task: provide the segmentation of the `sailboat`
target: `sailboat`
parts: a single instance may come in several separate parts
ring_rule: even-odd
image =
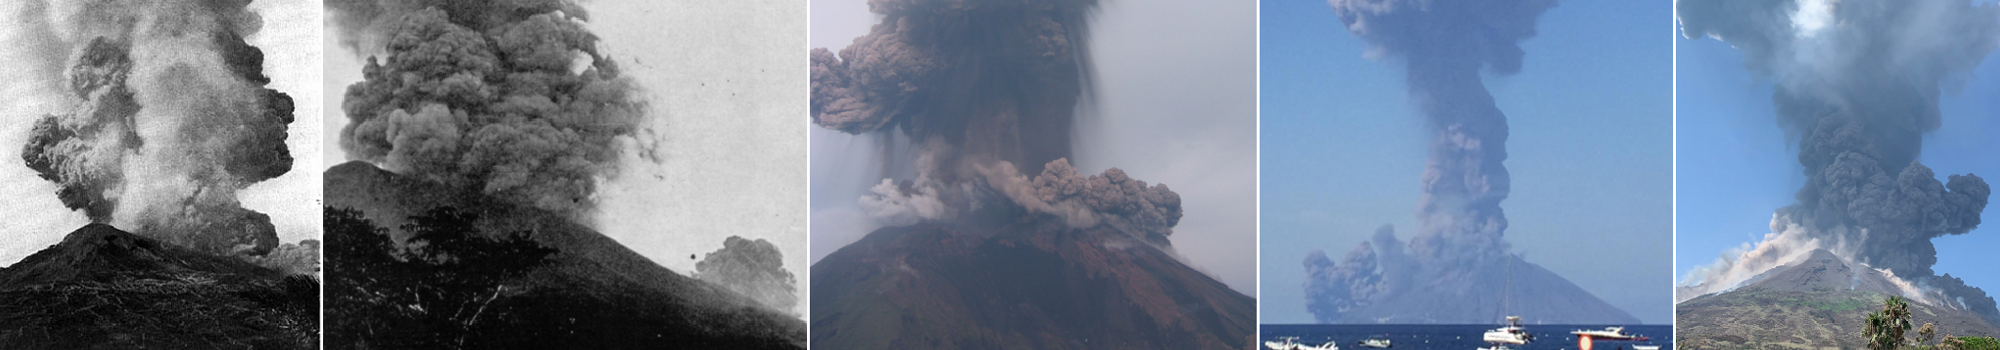
[[[1505,349],[1504,345],[1523,345],[1534,339],[1520,324],[1521,316],[1505,316],[1506,324],[1499,328],[1489,330],[1484,333],[1482,340],[1495,346],[1488,348],[1481,348],[1482,350]],[[1511,285],[1512,275],[1511,271],[1512,259],[1508,259],[1508,263],[1505,286],[1502,292],[1503,314],[1508,307],[1508,298],[1511,291]]]

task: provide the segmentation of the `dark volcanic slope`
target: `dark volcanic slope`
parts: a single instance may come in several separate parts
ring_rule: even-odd
[[[67,235],[63,241],[0,271],[0,346],[8,349],[163,348],[284,349],[317,347],[318,283],[302,276],[287,278],[278,273],[234,258],[208,255],[122,231],[104,224],[89,224]]]
[[[1860,336],[1867,313],[1878,310],[1885,297],[1903,293],[1879,271],[1852,264],[1825,250],[1816,250],[1804,258],[1760,275],[1736,290],[1695,298],[1676,305],[1678,341],[1685,348],[1861,348],[1866,345]],[[1979,336],[2000,336],[2000,330],[1970,312],[1912,302],[1910,308],[1917,326],[1927,322],[1937,324],[1940,335]]]
[[[1639,320],[1625,311],[1607,303],[1553,272],[1509,254],[1508,261],[1498,261],[1481,265],[1474,269],[1442,275],[1430,280],[1416,281],[1410,290],[1389,296],[1383,300],[1343,314],[1338,323],[1420,324],[1484,324],[1501,322],[1505,316],[1522,316],[1525,323],[1548,324],[1639,324]]]
[[[1254,347],[1254,300],[1148,246],[1099,243],[1099,237],[1123,237],[1116,233],[1012,229],[991,238],[956,233],[936,225],[884,228],[825,257],[812,266],[813,346],[830,349],[1244,349]]]
[[[483,196],[397,175],[362,162],[350,162],[327,170],[325,184],[326,206],[359,210],[378,227],[400,227],[409,217],[443,205],[478,213],[477,227],[486,232],[531,232],[534,240],[557,251],[548,263],[527,273],[525,277],[507,283],[511,292],[494,305],[514,308],[523,314],[541,315],[533,323],[505,325],[512,328],[500,331],[486,330],[478,333],[518,335],[517,339],[489,340],[522,348],[653,348],[692,345],[738,348],[804,348],[806,340],[805,322],[765,307],[721,287],[675,273],[603,235],[563,217],[545,211],[510,206]]]

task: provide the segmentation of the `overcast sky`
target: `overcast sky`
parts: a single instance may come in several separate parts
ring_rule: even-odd
[[[1485,82],[1510,124],[1506,165],[1513,181],[1510,196],[1501,205],[1511,223],[1505,235],[1515,251],[1648,324],[1669,324],[1672,319],[1672,118],[1671,3],[1664,1],[1567,1],[1540,16],[1537,36],[1523,42],[1523,69],[1515,76],[1487,78]],[[1385,224],[1395,224],[1399,237],[1408,240],[1417,228],[1415,216],[1429,137],[1408,96],[1402,67],[1392,61],[1364,59],[1365,43],[1347,31],[1324,0],[1271,0],[1262,2],[1262,103],[1263,169],[1261,317],[1263,323],[1313,323],[1304,300],[1304,258],[1315,249],[1338,260]]]
[[[1158,0],[1154,1],[1105,0],[1091,28],[1091,43],[1098,76],[1098,115],[1080,118],[1075,163],[1081,172],[1096,174],[1113,166],[1124,170],[1135,179],[1165,184],[1183,197],[1185,215],[1172,237],[1175,247],[1195,265],[1241,293],[1256,295],[1256,26],[1255,1]],[[813,261],[865,235],[872,229],[854,204],[867,185],[881,181],[866,162],[875,147],[866,139],[817,128],[812,132],[813,182]],[[839,51],[878,22],[863,0],[813,0],[810,45]]]

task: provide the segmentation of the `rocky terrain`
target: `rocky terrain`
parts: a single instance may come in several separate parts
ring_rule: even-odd
[[[1862,348],[1867,344],[1861,335],[1867,313],[1880,309],[1883,298],[1908,294],[1882,272],[1851,262],[1823,249],[1751,279],[1735,290],[1694,298],[1676,305],[1678,345],[1684,348],[1777,349]],[[2000,329],[1968,311],[1914,301],[1910,303],[1913,324],[1936,323],[1939,337],[1946,335],[1992,337],[2000,334]]]
[[[315,349],[319,342],[319,282],[305,275],[287,275],[232,257],[210,255],[119,230],[105,224],[90,224],[67,235],[63,241],[0,270],[0,344],[9,349]]]
[[[1178,261],[1165,252],[1103,226],[1080,230],[1016,220],[986,236],[932,224],[883,228],[831,254],[812,266],[813,346],[831,349],[1017,349],[1245,349],[1254,347],[1255,300]]]

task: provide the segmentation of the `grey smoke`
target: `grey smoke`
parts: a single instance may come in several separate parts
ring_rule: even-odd
[[[1179,196],[1162,185],[1147,185],[1114,168],[1099,175],[1084,176],[1070,165],[1072,136],[1079,110],[1087,110],[1092,65],[1087,48],[1088,21],[1098,4],[1092,0],[872,0],[871,11],[882,16],[880,24],[837,54],[823,48],[811,50],[811,115],[815,125],[852,134],[874,136],[883,146],[883,177],[915,176],[911,179],[883,181],[859,200],[861,207],[880,225],[906,225],[921,222],[972,222],[990,219],[980,212],[995,203],[1054,218],[1071,227],[1109,226],[1164,248],[1181,215]]]
[[[261,18],[247,8],[249,0],[157,0],[153,1],[35,1],[26,3],[13,21],[30,29],[23,40],[34,45],[20,49],[37,53],[30,62],[22,62],[43,79],[60,82],[69,109],[37,119],[21,155],[27,166],[47,180],[58,183],[61,202],[96,222],[110,223],[123,229],[214,254],[262,255],[279,246],[269,216],[243,208],[236,194],[250,185],[290,171],[293,161],[284,143],[294,108],[290,96],[264,86],[271,81],[263,72],[263,53],[243,40],[263,26]]]
[[[739,294],[744,295],[774,309],[786,311],[792,310],[797,304],[796,286],[797,282],[793,274],[783,269],[783,255],[774,244],[762,239],[750,240],[735,236],[726,238],[723,248],[708,254],[696,265],[695,278],[714,283]]]
[[[1483,83],[1482,71],[1504,76],[1521,70],[1523,52],[1518,43],[1534,36],[1537,18],[1556,3],[1552,0],[1329,0],[1330,5],[1349,31],[1369,44],[1369,56],[1404,63],[1409,93],[1430,132],[1429,159],[1421,180],[1423,193],[1417,213],[1418,230],[1405,247],[1388,228],[1378,231],[1374,244],[1365,243],[1336,264],[1321,253],[1307,257],[1309,310],[1322,322],[1338,321],[1342,313],[1401,290],[1403,281],[1466,272],[1510,258],[1504,235],[1508,223],[1499,205],[1510,192],[1510,177],[1502,162],[1506,159],[1507,121]]]
[[[2000,5],[1975,6],[1962,0],[1859,0],[1741,1],[1693,0],[1677,2],[1677,15],[1685,35],[1723,40],[1743,52],[1746,70],[1773,81],[1778,123],[1797,144],[1807,182],[1796,194],[1797,203],[1778,209],[1772,226],[1797,225],[1807,241],[1838,242],[1849,248],[1837,253],[1943,291],[1949,298],[1966,297],[1973,310],[2000,323],[2000,311],[1985,293],[1954,278],[1935,276],[1936,251],[1931,238],[1966,233],[1977,226],[1991,190],[1984,180],[1971,174],[1952,175],[1940,183],[1931,169],[1918,163],[1924,134],[1941,127],[1940,96],[1962,84],[1976,66],[2000,44]],[[1745,270],[1720,265],[1708,271]],[[1691,276],[1705,281],[1715,276]]]
[[[648,118],[636,84],[621,75],[617,65],[597,51],[597,38],[584,28],[585,13],[572,1],[550,0],[496,1],[446,0],[343,0],[326,2],[344,45],[362,55],[373,55],[364,70],[365,80],[348,88],[343,107],[350,121],[340,134],[341,146],[351,159],[367,161],[395,172],[483,193],[518,204],[573,215],[591,211],[596,206],[596,192],[601,180],[617,175],[620,152],[636,148],[642,157],[653,158],[643,121]]]

